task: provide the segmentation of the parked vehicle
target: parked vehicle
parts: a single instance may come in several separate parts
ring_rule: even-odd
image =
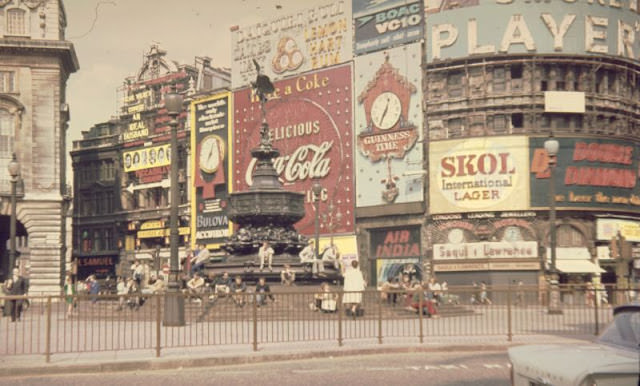
[[[614,319],[594,343],[570,345],[528,345],[511,348],[508,353],[511,366],[511,383],[516,386],[569,385],[640,385],[640,303],[621,306],[614,309]]]

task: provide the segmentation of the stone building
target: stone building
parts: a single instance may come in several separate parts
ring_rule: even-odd
[[[210,58],[197,57],[194,65],[179,64],[169,59],[159,45],[152,45],[135,75],[124,80],[119,90],[119,115],[110,121],[99,123],[83,133],[82,139],[75,141],[71,152],[74,174],[74,201],[72,271],[82,280],[92,273],[103,278],[129,273],[125,270],[136,259],[149,261],[151,269],[159,270],[169,259],[169,210],[170,136],[169,117],[164,106],[164,95],[173,89],[185,97],[185,110],[179,117],[178,140],[180,149],[178,153],[180,251],[181,256],[189,242],[190,230],[189,184],[190,124],[187,118],[189,102],[208,92],[225,87],[230,83],[228,70],[212,67]]]
[[[2,276],[6,275],[8,267],[7,256],[4,246],[8,245],[10,208],[9,201],[10,184],[7,166],[14,152],[21,167],[17,208],[18,264],[23,272],[30,277],[30,294],[59,293],[64,265],[66,231],[65,221],[70,202],[66,181],[66,131],[70,113],[66,100],[66,83],[70,75],[78,70],[79,66],[73,45],[65,40],[66,14],[61,0],[2,0],[0,4],[0,106],[0,191],[2,195],[2,204],[0,208],[0,244],[2,248]]]

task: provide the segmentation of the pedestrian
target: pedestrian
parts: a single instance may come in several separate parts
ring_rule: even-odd
[[[480,287],[480,303],[482,304],[491,305],[492,303],[490,299],[488,297],[487,291],[487,287],[486,283],[482,280]]]
[[[197,253],[192,259],[191,275],[193,276],[196,272],[200,272],[204,267],[205,263],[209,262],[210,253],[205,244],[201,244],[199,249]]]
[[[14,268],[12,272],[11,283],[10,282],[9,295],[12,296],[22,296],[26,294],[26,282],[24,278],[19,274],[18,268]],[[22,299],[14,299],[9,300],[10,313],[12,322],[20,321],[21,317],[23,301]]]
[[[90,275],[87,279],[87,286],[88,292],[91,296],[91,300],[92,304],[96,303],[98,299],[98,295],[100,290],[100,286],[95,276],[96,275]]]
[[[118,277],[116,289],[118,297],[118,304],[117,311],[121,311],[124,307],[126,300],[126,296],[128,292],[127,284],[126,283],[123,277],[119,276],[121,277]]]
[[[275,298],[271,292],[270,286],[266,282],[265,277],[260,277],[256,286],[255,290],[257,306],[259,307],[265,305],[268,297],[275,302]]]
[[[295,272],[291,270],[290,265],[288,264],[284,264],[284,268],[281,272],[281,284],[284,285],[289,286],[293,285],[293,284],[295,280]]]
[[[72,279],[71,275],[67,275],[64,283],[63,290],[65,298],[65,301],[67,305],[67,314],[66,312],[67,317],[71,317],[74,308],[75,302],[76,291]]]
[[[312,275],[315,276],[320,273],[324,273],[324,266],[322,260],[318,260],[316,257],[315,248],[315,244],[314,240],[309,240],[309,244],[304,248],[303,248],[299,254],[300,262],[306,267],[311,267]]]
[[[344,293],[343,298],[343,303],[351,313],[354,318],[360,313],[363,293],[361,292],[365,290],[366,284],[362,273],[359,268],[357,259],[351,262],[351,268],[346,270],[344,277],[344,284],[343,289]]]
[[[238,306],[243,307],[245,304],[245,300],[246,284],[242,281],[242,277],[238,275],[235,279],[231,284],[230,290],[232,294],[234,302]]]
[[[272,263],[274,252],[270,245],[268,241],[264,241],[262,245],[259,249],[259,253],[258,253],[260,261],[260,271],[262,272],[265,264],[265,260],[267,261],[268,267],[271,273],[273,271],[272,267]]]

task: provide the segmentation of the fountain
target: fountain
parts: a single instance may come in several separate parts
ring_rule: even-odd
[[[297,232],[293,225],[305,216],[304,193],[294,192],[284,190],[274,167],[272,160],[280,155],[279,151],[272,146],[265,110],[266,96],[274,91],[274,86],[266,75],[260,74],[260,67],[254,62],[258,71],[256,82],[252,84],[261,104],[262,120],[260,131],[260,141],[257,147],[251,150],[251,154],[257,161],[252,176],[253,183],[248,190],[231,193],[229,199],[228,218],[239,226],[222,247],[230,256],[228,262],[242,263],[245,267],[256,260],[257,251],[264,240],[268,241],[275,251],[274,264],[295,263],[299,262],[298,253],[308,243],[306,238]]]

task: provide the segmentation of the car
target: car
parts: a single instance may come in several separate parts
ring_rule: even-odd
[[[509,348],[508,355],[511,366],[511,384],[515,386],[570,385],[582,386],[607,385],[640,385],[640,303],[620,306],[614,309],[612,321],[598,338],[592,343],[579,344],[527,345]]]

